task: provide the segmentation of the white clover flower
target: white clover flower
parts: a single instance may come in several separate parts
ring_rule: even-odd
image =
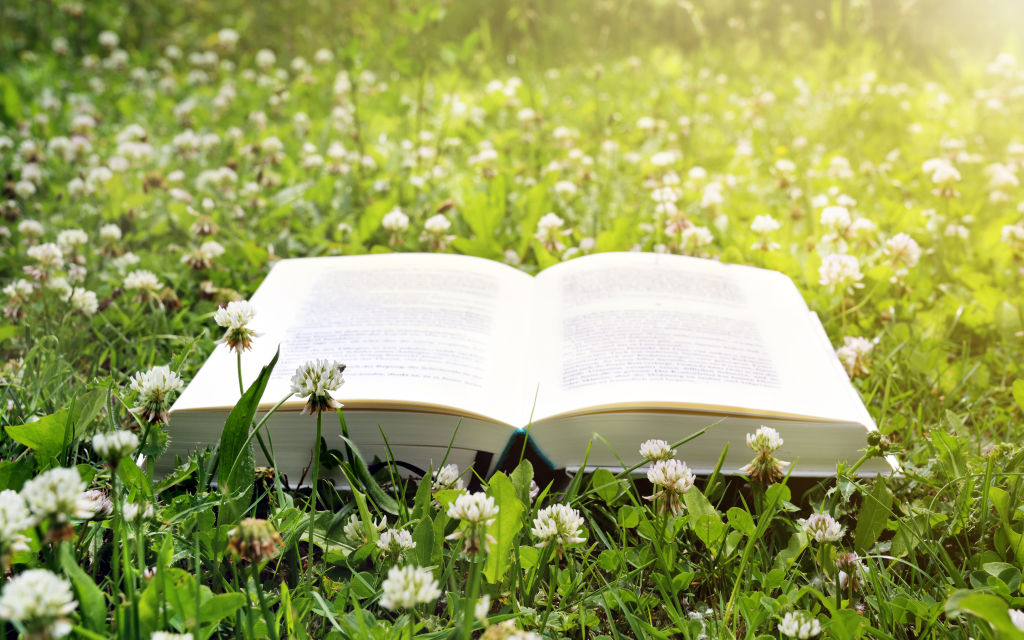
[[[24,266],[22,270],[37,280],[44,280],[50,277],[54,272],[62,267],[64,263],[63,252],[55,243],[45,243],[30,247],[27,251],[28,257],[36,261],[36,266]]]
[[[91,519],[105,519],[110,517],[113,512],[113,503],[107,495],[101,490],[90,490],[83,493],[82,502],[89,502],[91,511],[93,512]]]
[[[276,64],[276,56],[273,51],[266,49],[260,49],[255,56],[255,62],[257,66],[264,71],[272,67]]]
[[[382,585],[383,593],[379,604],[390,611],[398,608],[410,608],[436,600],[442,593],[432,572],[421,567],[408,565],[403,567],[394,567],[389,570],[387,577]]]
[[[474,606],[474,616],[479,623],[486,628],[489,624],[488,616],[490,607],[490,597],[488,594],[484,594],[479,602]]]
[[[387,529],[381,535],[377,542],[377,547],[382,550],[385,556],[389,556],[393,558],[397,561],[401,561],[416,545],[409,531],[396,529]]]
[[[69,301],[73,309],[87,316],[92,316],[99,310],[99,302],[95,292],[76,287],[70,293]]]
[[[1017,629],[1024,631],[1024,612],[1018,609],[1009,609],[1008,613],[1012,622]]]
[[[343,529],[343,532],[348,539],[357,545],[361,546],[367,544],[368,540],[366,534],[362,521],[357,514],[352,514]],[[381,517],[379,522],[374,523],[375,528],[379,531],[384,531],[388,525],[385,517]]]
[[[315,52],[314,57],[314,62],[320,65],[324,65],[328,64],[333,61],[334,55],[329,49],[321,48]]]
[[[564,199],[568,199],[574,196],[577,192],[577,187],[575,183],[567,180],[563,180],[556,182],[553,188],[557,196]]]
[[[17,227],[19,233],[28,238],[37,238],[42,236],[44,232],[44,227],[40,222],[33,220],[22,220]]]
[[[836,354],[846,369],[849,376],[864,375],[869,374],[867,357],[873,347],[873,343],[868,339],[861,337],[852,337],[848,336],[844,338],[844,344],[836,350]]]
[[[774,232],[781,228],[781,224],[770,215],[757,215],[752,222],[750,228],[756,233],[766,235]]]
[[[155,511],[153,505],[146,502],[140,503],[127,503],[123,506],[122,517],[126,522],[139,523],[146,521],[152,521],[155,517]]]
[[[77,608],[69,583],[47,569],[33,569],[17,575],[6,584],[0,597],[0,618],[22,624],[30,638],[58,638],[68,635],[72,629],[72,624],[66,617]]]
[[[59,299],[66,300],[71,296],[72,290],[66,278],[62,277],[56,277],[47,281],[45,285],[46,289],[54,292]]]
[[[840,541],[843,537],[844,531],[837,521],[831,516],[827,514],[814,514],[805,520],[798,521],[802,526],[805,532],[814,539],[817,543],[831,543]]]
[[[193,634],[189,633],[180,634],[161,631],[156,631],[151,636],[151,640],[193,640]]]
[[[72,229],[61,231],[57,237],[57,244],[62,248],[66,247],[70,250],[75,250],[84,245],[88,242],[89,238],[87,233],[80,229]]]
[[[396,206],[392,211],[386,214],[382,220],[382,227],[386,230],[394,234],[403,233],[408,229],[409,223],[409,217]]]
[[[647,474],[649,481],[662,489],[651,496],[644,497],[648,500],[654,502],[659,513],[669,513],[677,516],[684,508],[680,496],[688,492],[695,482],[695,475],[690,471],[685,463],[678,460],[659,460],[649,469]]]
[[[860,283],[863,278],[860,268],[859,260],[854,256],[843,254],[831,254],[825,256],[819,269],[820,284],[826,286],[837,285],[841,287],[863,288],[864,284]]]
[[[696,253],[700,249],[714,242],[714,236],[708,228],[703,226],[692,226],[684,229],[681,236],[684,248],[691,253]]]
[[[905,233],[901,232],[887,240],[884,253],[889,257],[889,263],[898,277],[905,276],[911,268],[917,265],[921,254],[920,246],[912,237]]]
[[[548,251],[555,252],[564,252],[565,246],[560,240],[562,237],[570,235],[573,231],[570,229],[562,229],[564,222],[556,213],[548,213],[541,218],[538,222],[538,229],[535,237]]]
[[[555,504],[541,510],[534,522],[534,526],[531,532],[533,536],[541,541],[536,547],[545,548],[554,541],[559,556],[561,556],[563,548],[568,545],[580,543],[586,540],[581,534],[581,530],[585,527],[584,522],[578,511],[564,504]]]
[[[820,220],[821,224],[826,228],[835,233],[844,234],[846,230],[852,223],[852,219],[849,210],[844,206],[834,205],[832,206],[826,206],[821,213]]]
[[[938,185],[947,185],[961,181],[961,175],[957,169],[950,164],[946,163],[942,163],[937,165],[931,175],[932,182]]]
[[[639,452],[647,461],[655,462],[672,459],[677,454],[676,450],[671,448],[668,442],[658,439],[651,439],[641,444]]]
[[[762,425],[754,434],[747,434],[746,439],[748,446],[755,452],[767,451],[768,453],[772,453],[782,446],[784,442],[777,430],[773,428]]]
[[[237,31],[229,28],[225,28],[218,31],[217,36],[218,44],[229,49],[233,49],[239,40],[239,35]]]
[[[0,492],[0,570],[6,570],[12,553],[16,551],[29,551],[26,537],[20,533],[33,524],[30,512],[23,499],[16,491],[8,489]]]
[[[327,410],[340,408],[344,406],[330,396],[330,392],[338,390],[344,383],[343,375],[346,365],[333,361],[315,359],[299,366],[291,379],[291,390],[292,394],[309,399],[303,409],[302,414],[312,414]]]
[[[478,554],[481,550],[489,553],[489,544],[496,543],[495,539],[485,530],[495,522],[499,507],[495,506],[494,498],[488,496],[482,492],[471,494],[463,494],[457,497],[455,501],[451,503],[447,512],[447,517],[463,521],[461,527],[445,539],[451,540],[464,539],[464,551],[468,554]]]
[[[109,463],[111,467],[115,467],[120,459],[127,457],[133,453],[139,444],[139,439],[132,431],[118,430],[107,433],[98,433],[93,436],[92,445],[95,452],[102,458]]]
[[[125,289],[135,292],[135,299],[139,302],[144,302],[148,300],[155,299],[162,286],[162,284],[154,273],[147,270],[139,270],[129,273],[124,280],[124,285]]]
[[[122,238],[122,232],[119,226],[115,224],[106,224],[101,227],[99,231],[99,237],[110,245],[118,241]]]
[[[51,534],[69,524],[71,519],[88,519],[93,516],[92,501],[83,497],[86,485],[76,468],[53,468],[25,483],[21,493],[36,523],[49,519],[51,524]]]
[[[168,412],[171,396],[183,387],[183,381],[177,373],[171,371],[168,365],[154,367],[146,371],[137,372],[130,380],[130,388],[138,394],[137,406],[130,411],[140,415],[149,423],[169,423]]]
[[[109,50],[116,48],[119,43],[119,37],[116,33],[106,30],[100,33],[98,37],[98,41],[101,46]]]
[[[226,344],[230,350],[238,352],[248,350],[251,346],[251,339],[263,335],[250,330],[247,325],[256,317],[256,309],[249,301],[231,301],[226,307],[219,308],[214,317],[217,324],[227,330],[223,338],[216,343],[221,344]]]
[[[808,614],[803,612],[790,612],[785,614],[784,618],[779,624],[778,629],[782,635],[800,640],[807,640],[819,634],[821,630],[820,622]]]
[[[463,482],[460,476],[458,464],[448,464],[435,472],[433,477],[432,490],[434,492],[446,489],[463,490]]]

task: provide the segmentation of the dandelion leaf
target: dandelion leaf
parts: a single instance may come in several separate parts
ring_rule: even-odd
[[[489,480],[487,495],[494,498],[495,504],[499,510],[494,523],[488,528],[488,532],[497,542],[492,544],[483,569],[484,574],[489,582],[493,584],[501,580],[507,572],[510,564],[510,553],[518,533],[522,527],[521,514],[524,508],[511,481],[500,471]]]

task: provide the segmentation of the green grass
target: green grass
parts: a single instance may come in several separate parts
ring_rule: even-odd
[[[49,277],[63,277],[97,296],[94,314],[76,308],[54,287],[36,286],[4,301],[0,488],[17,490],[50,468],[77,466],[84,483],[115,501],[111,518],[72,522],[70,536],[52,512],[23,528],[30,549],[10,555],[10,577],[43,567],[71,582],[78,605],[70,617],[78,637],[147,638],[157,630],[229,638],[505,638],[516,628],[552,639],[777,638],[785,615],[805,611],[829,638],[1024,638],[1007,611],[1024,607],[1021,519],[1022,327],[1024,240],[1006,228],[1024,225],[1024,190],[1005,174],[1024,179],[1024,68],[964,54],[955,66],[918,50],[913,57],[849,30],[826,39],[798,15],[784,12],[771,47],[726,22],[685,52],[656,39],[635,57],[578,52],[559,64],[523,30],[523,54],[513,64],[484,27],[452,39],[450,22],[472,17],[398,7],[394,31],[373,26],[377,10],[353,5],[348,25],[369,36],[303,41],[304,65],[285,55],[296,43],[242,37],[236,49],[220,46],[203,21],[167,8],[173,34],[141,32],[123,15],[132,45],[122,63],[92,39],[95,14],[75,32],[22,6],[33,28],[6,37],[0,79],[0,169],[4,176],[1,282],[32,281],[30,249],[77,228],[90,236]],[[507,261],[530,273],[586,253],[633,250],[677,252],[774,269],[791,276],[838,348],[846,337],[865,337],[873,345],[852,379],[905,472],[889,478],[857,478],[846,461],[821,483],[752,484],[730,468],[697,480],[676,517],[656,513],[649,481],[602,471],[530,497],[531,464],[485,480],[498,509],[490,552],[467,557],[447,508],[457,493],[379,471],[373,476],[355,452],[342,462],[353,490],[319,482],[316,502],[251,464],[251,447],[274,447],[266,431],[250,437],[258,381],[235,410],[219,448],[197,453],[166,480],[125,460],[112,471],[92,448],[94,433],[134,429],[151,459],[167,444],[163,428],[127,411],[139,402],[128,376],[165,364],[189,381],[222,334],[212,317],[220,304],[248,297],[278,258],[439,250]],[[415,608],[390,611],[379,602],[388,568],[427,566],[441,595]],[[557,551],[532,533],[540,509],[558,504],[577,510],[584,540]],[[271,559],[239,560],[238,521],[247,514],[268,520],[281,537]],[[820,285],[822,258],[838,251],[858,258],[863,288]],[[417,543],[401,561],[376,547],[382,517]],[[813,541],[800,522],[814,513],[830,513],[845,530],[835,544]],[[885,247],[898,232],[910,235],[922,249],[916,263],[899,273]],[[864,562],[857,588],[839,590],[836,557],[853,550]],[[922,164],[945,157],[961,176],[943,195]],[[827,228],[821,210],[845,202],[864,230]],[[564,220],[563,249],[537,239],[538,221],[550,212]],[[145,268],[161,283],[141,302],[124,278]],[[226,250],[195,269],[181,259],[212,239]],[[423,227],[439,210],[452,222],[442,249]],[[325,412],[322,426],[328,448],[339,448],[344,422]],[[146,503],[156,509],[152,521],[126,523],[123,506]],[[389,233],[381,222],[396,206],[409,216],[408,231]],[[674,188],[677,214],[657,210],[652,190]],[[750,226],[758,215],[771,215],[781,226],[764,240]],[[483,594],[490,598],[488,629],[475,622],[471,608]],[[257,49],[277,49],[276,70],[257,71]],[[187,56],[216,50],[220,63],[196,68]],[[69,56],[55,55],[48,41],[72,33]],[[133,123],[150,150],[117,139]],[[689,225],[707,229],[707,245],[673,230]],[[77,155],[58,139],[78,132],[87,142]],[[102,225],[116,225],[120,239],[101,240]],[[993,186],[993,163],[1003,164],[1004,186]],[[181,60],[163,56],[172,41],[184,51]],[[32,237],[25,220],[43,224],[42,237]],[[752,248],[760,239],[780,245],[772,252]],[[314,61],[321,45],[332,51],[332,61]],[[0,636],[25,630],[8,621]]]

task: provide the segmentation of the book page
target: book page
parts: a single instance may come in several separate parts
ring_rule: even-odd
[[[534,281],[529,275],[497,262],[462,256],[430,254],[388,254],[363,256],[285,260],[276,265],[251,300],[258,314],[251,328],[265,334],[255,340],[255,349],[243,355],[244,380],[250,384],[280,344],[281,355],[262,402],[275,403],[287,394],[296,367],[316,357],[346,363],[345,384],[334,396],[348,406],[435,405],[507,423],[518,421],[526,376],[523,354],[528,336]],[[176,405],[174,410],[230,406],[239,398],[235,357],[219,346]]]
[[[573,260],[547,270],[537,277],[537,306],[547,311],[535,313],[533,361],[546,364],[535,369],[539,385],[536,420],[595,408],[637,405],[653,407],[763,412],[851,421],[861,416],[824,353],[811,324],[807,307],[790,278],[776,272],[680,256],[632,253],[608,253]]]

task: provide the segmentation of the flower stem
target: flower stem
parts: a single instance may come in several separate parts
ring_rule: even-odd
[[[238,380],[240,392],[243,396],[245,392],[243,383],[242,374],[241,356],[242,356],[240,349],[237,353],[237,366]]]
[[[470,557],[470,568],[469,577],[466,588],[463,607],[463,640],[470,640],[472,634],[473,626],[477,584],[479,576],[481,563],[477,561],[476,554]]]
[[[313,580],[313,539],[316,508],[318,474],[320,462],[319,457],[322,428],[322,410],[318,409],[317,414],[317,420],[316,439],[314,444],[313,457],[313,461],[311,473],[311,481],[312,489],[310,499],[310,515],[308,527],[309,531],[307,559],[308,563],[308,578],[311,589]]]

